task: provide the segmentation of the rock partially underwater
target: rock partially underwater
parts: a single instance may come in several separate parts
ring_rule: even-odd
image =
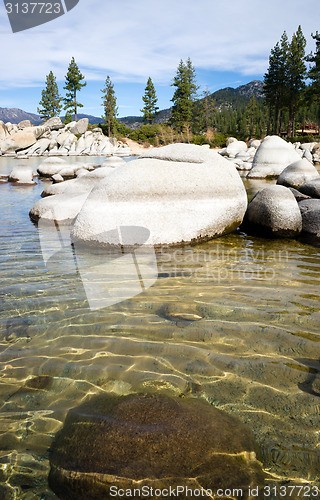
[[[78,243],[104,246],[115,244],[109,237],[116,226],[144,227],[151,232],[146,245],[178,244],[204,240],[225,234],[236,229],[242,221],[247,205],[247,199],[244,186],[235,166],[215,152],[205,147],[183,144],[177,144],[154,149],[144,154],[138,159],[119,167],[107,178],[103,180],[92,190],[75,221],[71,237]]]

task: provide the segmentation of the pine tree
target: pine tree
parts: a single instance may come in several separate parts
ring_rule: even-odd
[[[271,51],[269,59],[269,66],[264,78],[264,88],[265,102],[269,109],[269,129],[271,126],[273,133],[277,134],[281,132],[282,112],[286,105],[287,64],[288,54],[288,40],[286,32],[284,32],[280,40]]]
[[[145,89],[145,93],[142,99],[145,105],[141,111],[143,114],[143,122],[146,123],[151,124],[154,120],[158,113],[159,108],[156,105],[158,100],[156,94],[155,88],[153,83],[151,77],[148,77],[147,85]]]
[[[107,76],[105,83],[105,87],[100,91],[103,93],[102,100],[103,100],[104,114],[103,118],[108,127],[108,136],[110,137],[112,132],[115,136],[117,121],[117,116],[118,112],[116,95],[115,94],[114,87],[109,76]]]
[[[84,77],[80,71],[73,56],[69,65],[68,70],[66,77],[66,84],[64,88],[66,91],[67,89],[66,98],[63,99],[65,104],[64,109],[67,110],[71,110],[68,112],[73,112],[75,117],[75,121],[77,121],[77,107],[83,107],[82,103],[77,102],[77,91],[80,91],[85,85],[86,87],[86,82],[81,83]]]
[[[287,69],[288,73],[287,86],[286,84],[288,99],[289,120],[288,127],[288,136],[294,136],[295,132],[295,119],[297,111],[302,104],[303,92],[305,88],[305,79],[307,71],[305,63],[305,54],[306,40],[302,32],[301,26],[299,26],[297,31],[293,36],[289,47],[288,58],[288,67]]]
[[[310,36],[315,40],[316,44],[316,48],[315,53],[311,53],[307,58],[308,62],[313,63],[308,72],[308,76],[311,81],[308,91],[309,96],[311,97],[311,101],[315,102],[320,104],[320,33],[319,35],[318,31]],[[318,107],[319,112],[318,119],[318,128],[320,125],[320,105]]]
[[[52,71],[50,71],[49,75],[46,76],[46,87],[42,91],[42,97],[39,103],[41,107],[37,108],[37,111],[40,115],[42,119],[46,120],[50,118],[55,116],[59,116],[60,112],[62,108],[61,101],[61,97],[59,94],[58,86],[55,78]]]
[[[192,118],[193,104],[195,100],[198,88],[195,81],[196,76],[194,67],[192,65],[190,58],[188,58],[186,64],[181,60],[177,69],[177,73],[173,81],[172,86],[176,87],[173,97],[171,101],[173,102],[171,123],[177,131],[181,132],[186,129],[190,130],[192,122]]]

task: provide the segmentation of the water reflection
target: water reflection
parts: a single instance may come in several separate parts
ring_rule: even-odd
[[[0,480],[11,496],[16,487],[16,498],[27,498],[28,491],[52,498],[47,482],[49,466],[48,450],[54,435],[61,427],[68,410],[80,404],[89,395],[111,392],[118,394],[159,390],[178,395],[193,394],[238,417],[252,429],[262,449],[265,468],[275,481],[316,481],[319,474],[320,390],[319,384],[320,260],[317,248],[298,242],[252,238],[239,232],[204,244],[177,249],[163,248],[157,251],[158,280],[140,295],[103,309],[91,310],[82,281],[75,267],[65,272],[65,259],[60,256],[54,266],[45,267],[40,245],[39,229],[30,222],[28,212],[35,200],[39,199],[43,187],[19,188],[0,184],[2,213],[0,241],[1,277],[0,348]]]

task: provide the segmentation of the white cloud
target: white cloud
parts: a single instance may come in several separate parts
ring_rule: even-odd
[[[107,74],[111,75],[114,81],[144,82],[150,74],[157,83],[169,83],[180,59],[190,56],[196,68],[223,71],[230,70],[249,76],[265,73],[270,50],[286,29],[290,37],[300,23],[312,49],[311,33],[320,28],[316,23],[320,16],[320,5],[318,0],[308,1],[308,6],[301,0],[282,1],[232,0],[149,0],[80,0],[79,4],[66,15],[45,25],[21,33],[11,34],[5,12],[0,24],[0,41],[2,49],[0,83],[1,87],[30,86],[43,83],[44,77],[52,69],[59,79],[63,81],[67,66],[73,55],[76,59],[87,80],[104,80]]]

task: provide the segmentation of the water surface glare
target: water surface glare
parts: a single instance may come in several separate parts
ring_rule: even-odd
[[[0,497],[25,499],[56,498],[47,485],[49,467],[48,450],[55,434],[61,427],[68,410],[78,405],[89,395],[112,391],[118,394],[148,391],[165,391],[169,394],[203,398],[217,407],[237,416],[252,429],[262,449],[264,468],[273,480],[297,484],[308,482],[319,486],[320,454],[319,443],[320,421],[320,351],[319,347],[320,303],[319,293],[320,277],[319,249],[293,240],[266,240],[236,233],[199,245],[157,251],[159,277],[152,287],[133,298],[104,309],[90,310],[79,273],[74,269],[66,273],[61,262],[46,269],[42,258],[37,227],[29,220],[28,211],[39,198],[45,182],[34,186],[22,187],[0,184],[1,225],[0,242],[1,281],[0,305]],[[0,157],[0,174],[6,174],[16,160]],[[27,380],[44,375],[39,387],[28,387]],[[35,166],[39,160],[27,160]]]

